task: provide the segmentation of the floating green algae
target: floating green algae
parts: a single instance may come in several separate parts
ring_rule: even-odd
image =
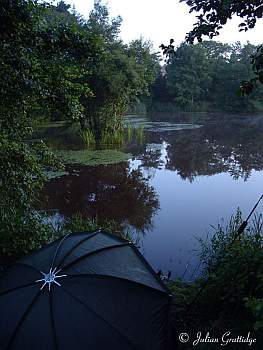
[[[55,150],[54,153],[63,163],[68,164],[78,164],[92,166],[101,165],[114,164],[126,161],[130,159],[131,155],[118,150],[110,150],[112,149],[104,150],[91,150],[87,149],[85,150]]]

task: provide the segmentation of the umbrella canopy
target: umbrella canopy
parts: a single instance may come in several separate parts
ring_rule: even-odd
[[[29,350],[64,350],[69,349],[86,350],[115,349],[113,350],[149,349],[154,350],[167,349],[168,345],[170,296],[165,286],[158,278],[155,273],[133,244],[116,236],[105,232],[98,231],[91,233],[78,233],[68,235],[48,245],[36,252],[12,265],[0,280],[0,346],[2,350],[24,349]]]

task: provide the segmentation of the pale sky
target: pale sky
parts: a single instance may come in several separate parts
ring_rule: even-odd
[[[123,21],[121,29],[121,39],[126,43],[141,36],[145,39],[150,39],[154,45],[154,49],[158,50],[159,45],[163,43],[168,44],[170,38],[174,38],[176,45],[181,43],[184,39],[187,32],[191,30],[192,26],[196,21],[195,14],[189,14],[189,8],[185,3],[181,3],[177,0],[109,0],[102,2],[108,5],[112,17],[119,15],[122,17]],[[240,19],[234,18],[231,23],[227,24],[220,35],[213,40],[232,43],[238,41],[244,43],[248,40],[255,45],[263,43],[262,32],[263,34],[263,19],[259,20],[255,28],[245,32],[240,33],[237,28]],[[76,10],[86,18],[94,5],[94,0],[65,0],[67,4],[75,5]]]

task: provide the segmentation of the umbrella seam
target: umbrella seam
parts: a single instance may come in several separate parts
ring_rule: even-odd
[[[125,243],[122,243],[105,247],[95,250],[83,255],[70,263],[63,267],[59,266],[61,267],[61,271],[64,270],[80,261],[85,258],[89,256],[93,255],[105,250],[108,250],[116,248],[120,248],[122,247],[131,245],[131,243],[129,242]]]
[[[51,324],[53,326],[51,326],[53,337],[55,348],[55,350],[59,349],[58,348],[57,336],[56,331],[55,322],[53,312],[53,305],[52,290],[50,290],[49,297],[50,310]]]
[[[34,285],[36,283],[34,282],[30,283],[29,283],[25,285],[23,285],[16,287],[10,289],[0,293],[0,296],[2,296],[9,293],[20,289],[23,288],[29,287]]]
[[[90,232],[88,237],[86,237],[76,244],[67,252],[59,263],[57,267],[59,268],[61,265],[70,254],[80,245],[84,242],[95,236],[99,233],[100,233],[100,230],[96,231],[91,233]]]
[[[40,270],[33,266],[32,265],[21,262],[17,261],[19,262],[14,263],[12,266],[18,265],[22,265],[30,268],[34,270],[35,270],[35,271],[40,273]]]
[[[39,296],[40,295],[40,291],[39,290],[37,294],[36,294],[31,302],[27,308],[24,312],[22,316],[18,322],[11,336],[6,349],[9,350],[11,348],[12,344],[13,343],[18,331],[22,324],[22,323],[25,319],[33,305]]]
[[[59,243],[54,254],[51,265],[51,268],[53,268],[56,258],[58,254],[58,252],[60,248],[64,242],[70,235],[71,234],[68,234],[63,237],[62,238]]]
[[[156,279],[159,283],[170,296],[171,294],[169,290],[162,280],[159,278],[157,278],[157,274],[148,262],[141,254],[132,243],[131,246],[136,255],[137,255],[148,270],[150,272],[154,275]]]
[[[111,328],[113,329],[133,347],[134,347],[139,350],[141,348],[137,345],[135,344],[131,342],[131,341],[128,337],[121,333],[121,332],[116,326],[111,324],[100,315],[94,310],[87,305],[80,299],[73,295],[66,289],[62,287],[63,290],[75,300],[78,302],[94,314],[103,321]]]
[[[71,278],[77,277],[98,278],[105,279],[110,278],[120,280],[122,280],[129,283],[136,284],[139,286],[145,287],[146,288],[151,289],[166,296],[171,297],[170,293],[166,292],[168,291],[163,291],[154,287],[132,280],[124,278],[111,275],[96,274],[92,274],[81,274],[71,275],[67,275],[66,279]]]

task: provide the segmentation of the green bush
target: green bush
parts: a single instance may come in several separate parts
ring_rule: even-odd
[[[0,230],[0,265],[6,265],[22,257],[32,251],[40,248],[46,244],[58,238],[63,232],[56,231],[51,225],[45,222],[45,217],[41,215],[36,213],[30,212],[24,218],[19,215],[12,218],[12,230],[6,231]]]
[[[94,218],[83,218],[80,214],[76,214],[71,218],[66,221],[65,222],[62,227],[62,231],[64,231],[64,233],[72,232],[76,232],[93,231],[100,229],[114,234],[125,239],[130,240],[131,240],[131,235],[129,231],[116,222],[112,220],[108,220],[103,222],[104,223],[100,223],[97,218],[93,219]]]
[[[262,334],[258,331],[263,325],[263,258],[262,215],[256,215],[251,224],[238,239],[235,239],[238,229],[243,221],[239,209],[225,228],[220,225],[214,229],[214,234],[210,240],[200,241],[202,247],[200,257],[204,268],[202,277],[192,283],[185,283],[181,281],[176,281],[169,286],[175,294],[175,302],[177,314],[176,319],[177,328],[187,330],[194,335],[200,330],[204,334],[209,331],[215,336],[219,336],[227,331],[231,331],[233,335],[247,335],[248,332],[253,332],[252,337],[257,338],[257,343],[262,344]]]
[[[244,305],[244,298],[248,296],[261,297],[263,290],[262,276],[263,270],[263,254],[262,245],[263,241],[262,234],[262,216],[255,216],[252,223],[239,238],[235,240],[238,229],[242,222],[241,214],[239,210],[236,215],[232,217],[228,226],[224,229],[219,225],[211,241],[207,243],[202,241],[202,250],[201,259],[205,267],[205,274],[210,277],[210,282],[206,290],[212,292],[211,296],[225,304],[239,306]]]
[[[0,265],[7,265],[33,251],[38,249],[51,242],[69,233],[77,232],[92,231],[100,229],[111,233],[130,241],[132,240],[130,232],[114,221],[107,221],[100,224],[97,219],[88,218],[84,218],[79,214],[77,214],[71,218],[66,220],[60,224],[54,224],[47,215],[37,213],[31,211],[28,215],[22,218],[18,215],[12,219],[12,230],[4,232],[1,228],[0,231]]]

